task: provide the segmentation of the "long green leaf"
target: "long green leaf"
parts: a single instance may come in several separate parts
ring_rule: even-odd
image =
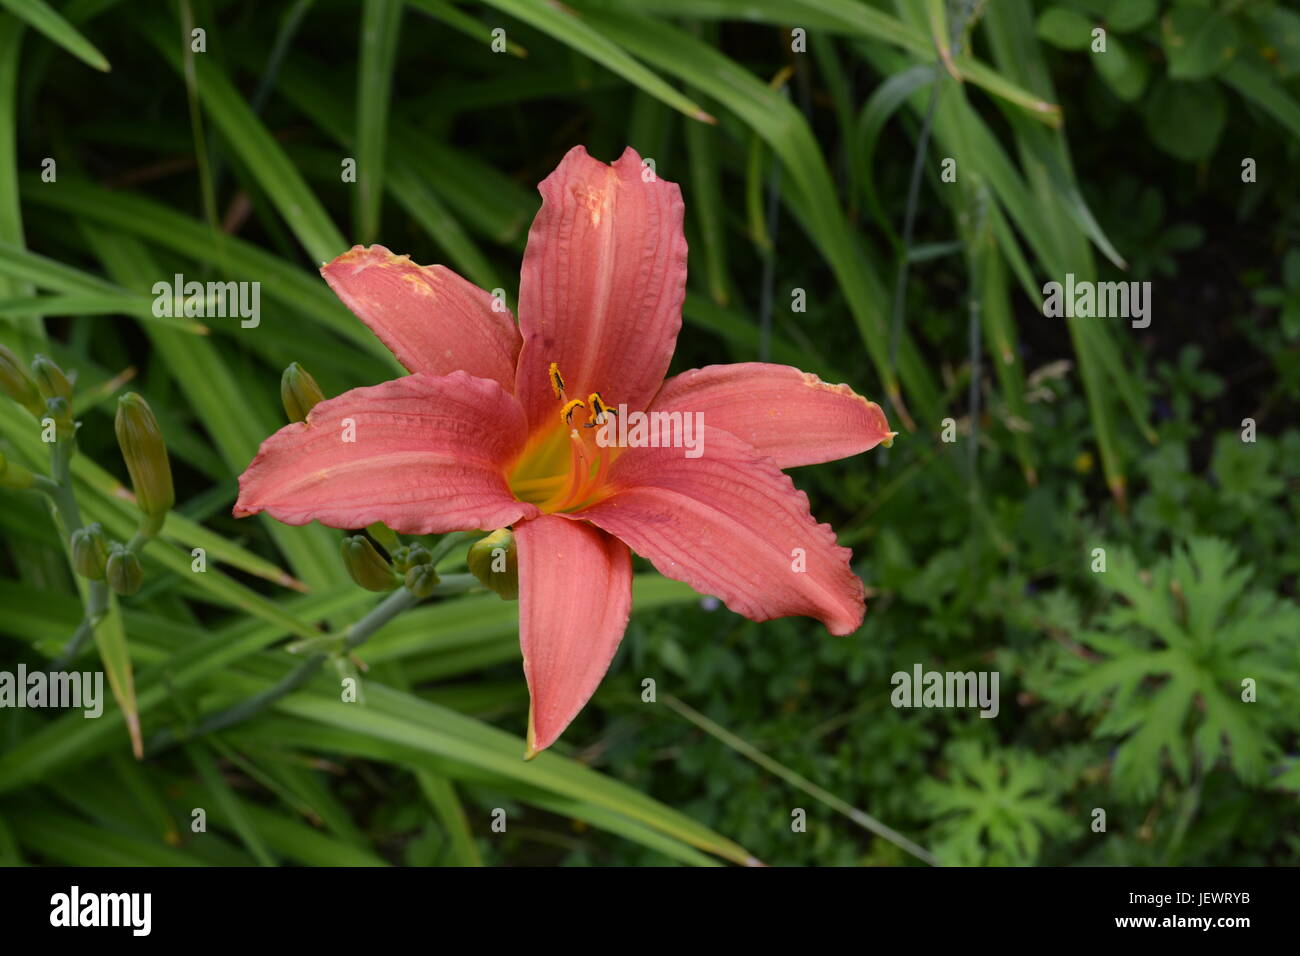
[[[644,91],[695,120],[714,122],[713,117],[632,57],[602,30],[593,28],[571,8],[558,4],[551,5],[528,0],[486,0],[487,4],[529,24],[596,61]]]
[[[321,265],[345,251],[347,243],[280,146],[220,68],[207,57],[197,57],[194,64],[199,95],[208,114],[229,145],[257,179],[315,265]],[[178,73],[183,72],[183,55],[170,31],[154,17],[139,17],[140,28]]]
[[[615,0],[619,6],[643,13],[674,13],[694,17],[750,20],[777,25],[799,25],[848,36],[880,41],[897,46],[929,63],[938,59],[930,29],[920,29],[858,0],[747,0],[740,4],[727,0]],[[960,75],[996,96],[1009,102],[1044,124],[1055,127],[1062,123],[1060,108],[1029,91],[973,57],[966,56],[954,61]]]
[[[368,244],[374,242],[379,232],[385,173],[389,106],[403,4],[401,0],[362,0],[357,99],[357,170],[355,216],[355,229],[358,241]]]
[[[0,5],[45,35],[55,43],[95,69],[107,72],[111,66],[102,54],[58,13],[42,0],[0,0]]]

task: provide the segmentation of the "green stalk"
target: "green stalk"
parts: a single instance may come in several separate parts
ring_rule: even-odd
[[[274,685],[244,700],[207,717],[182,739],[189,740],[239,724],[259,714],[284,697],[300,688],[313,678],[328,660],[337,655],[316,650]],[[320,640],[341,642],[337,653],[345,655],[366,641],[372,634],[397,615],[418,603],[421,599],[404,587],[393,592],[342,635],[334,635]],[[146,749],[147,756],[153,756],[180,742],[174,732],[166,729],[154,737]],[[321,641],[304,642],[316,645]]]
[[[156,536],[166,521],[167,513],[155,515],[142,515],[140,525],[127,546],[128,550],[138,555],[146,544]]]
[[[51,454],[52,481],[38,482],[37,486],[51,498],[57,512],[64,541],[69,542],[71,534],[83,527],[81,512],[73,490],[70,469],[71,458],[75,451],[75,437],[56,441]],[[108,610],[108,589],[105,581],[89,581],[82,620],[60,656],[52,665],[54,670],[61,670],[78,655]]]

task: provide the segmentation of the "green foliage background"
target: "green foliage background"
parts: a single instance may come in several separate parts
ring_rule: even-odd
[[[73,467],[81,509],[121,539],[135,526],[110,421],[118,394],[138,390],[157,411],[173,457],[179,504],[145,558],[145,589],[116,603],[78,667],[108,667],[119,688],[104,717],[0,709],[0,860],[12,864],[822,864],[1287,864],[1299,856],[1300,611],[1296,604],[1300,437],[1300,13],[1272,0],[896,0],[534,0],[239,3],[0,0],[0,341],[28,360],[39,351],[76,370],[81,452]],[[298,662],[285,643],[344,629],[377,600],[351,584],[337,558],[338,531],[230,518],[238,474],[280,423],[279,370],[300,360],[330,394],[393,377],[397,365],[314,273],[354,241],[379,242],[513,296],[537,184],[575,142],[607,161],[631,144],[686,197],[691,278],[676,369],[770,356],[880,400],[901,434],[891,450],[795,472],[816,513],[852,547],[871,605],[860,633],[832,640],[809,620],[748,623],[641,566],[633,620],[609,678],[552,753],[520,761],[527,697],[519,664],[515,606],[484,592],[441,597],[395,619],[363,647],[365,703],[343,704],[331,669],[230,727],[196,735],[205,718],[278,685]],[[34,492],[0,492],[0,665],[57,658],[81,617],[76,585],[45,500]],[[262,325],[154,318],[150,288],[173,276],[262,282]],[[1000,672],[1001,714],[892,708],[890,674],[924,668]],[[1065,278],[1152,281],[1153,323],[1043,317],[1040,287]],[[14,463],[46,467],[36,420],[0,398],[0,450]],[[137,713],[152,756],[134,760],[121,705]],[[438,544],[445,578],[464,571],[465,539]],[[358,160],[359,183],[340,181],[346,157]],[[641,701],[643,678],[656,679],[658,702]],[[205,574],[190,571],[194,547],[209,555]],[[191,831],[193,808],[206,809],[207,833]],[[1257,682],[1257,702],[1241,702],[1242,679]]]

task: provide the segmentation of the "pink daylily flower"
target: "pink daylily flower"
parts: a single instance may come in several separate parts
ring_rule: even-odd
[[[530,699],[526,757],[549,747],[588,701],[611,663],[630,617],[633,549],[667,577],[680,580],[755,621],[793,615],[816,617],[835,636],[856,631],[865,613],[864,588],[830,527],[813,519],[807,498],[781,469],[841,459],[893,440],[880,406],[792,367],[759,363],[708,366],[665,379],[679,330],[688,266],[679,186],[643,172],[642,159],[630,148],[610,166],[578,147],[540,184],[543,204],[532,225],[522,266],[518,325],[494,297],[442,266],[421,266],[380,246],[355,247],[321,269],[337,296],[391,349],[410,375],[375,386],[358,388],[316,405],[305,422],[288,425],[267,439],[240,480],[236,517],[266,512],[282,522],[354,529],[379,522],[408,535],[513,527],[518,551],[520,638]],[[603,447],[595,428],[620,406],[639,411],[703,413],[703,454],[692,459],[675,447]],[[343,441],[347,418],[353,421],[355,441]]]

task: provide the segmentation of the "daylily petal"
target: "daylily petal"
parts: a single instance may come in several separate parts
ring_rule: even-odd
[[[861,453],[893,437],[882,409],[843,385],[832,385],[790,366],[761,363],[741,363],[688,370],[666,381],[651,407],[658,411],[702,412],[705,424],[730,432],[783,468],[826,462]]]
[[[440,377],[417,374],[370,387],[355,389],[314,406],[305,422],[288,425],[269,437],[240,479],[240,494],[234,509],[236,518],[264,511],[286,524],[299,525],[315,520],[332,527],[359,528],[379,521],[401,533],[418,534],[501,527],[538,513],[534,506],[514,499],[502,474],[524,442],[526,433],[522,408],[497,382],[458,372]]]
[[[731,610],[757,621],[802,614],[821,620],[832,634],[850,634],[860,625],[865,609],[863,584],[850,568],[851,551],[837,545],[831,526],[817,523],[810,513],[808,499],[774,463],[728,432],[705,426],[702,457],[686,458],[682,448],[634,448],[626,450],[610,469],[611,497],[569,517],[584,519],[614,535],[652,563],[663,574],[721,599]]]
[[[521,340],[510,313],[503,305],[495,311],[493,296],[441,265],[421,266],[378,245],[367,248],[359,245],[324,266],[320,272],[341,300],[373,331],[409,371],[441,376],[457,370],[499,382],[507,391],[513,391],[516,362]]]
[[[555,362],[565,378],[570,398],[586,398],[591,391],[600,392],[607,404],[644,409],[660,385],[668,367],[680,327],[685,287],[687,249],[682,227],[684,209],[678,185],[657,178],[631,147],[612,166],[601,163],[579,146],[569,151],[555,171],[539,187],[544,202],[530,230],[521,276],[519,315],[523,344],[520,354],[516,392],[528,413],[530,428],[554,419],[556,405],[547,369]]]
[[[550,746],[588,701],[608,669],[624,633],[630,612],[632,575],[630,553],[626,545],[597,528],[548,514],[515,526],[518,555],[521,648],[531,700],[526,757]]]

